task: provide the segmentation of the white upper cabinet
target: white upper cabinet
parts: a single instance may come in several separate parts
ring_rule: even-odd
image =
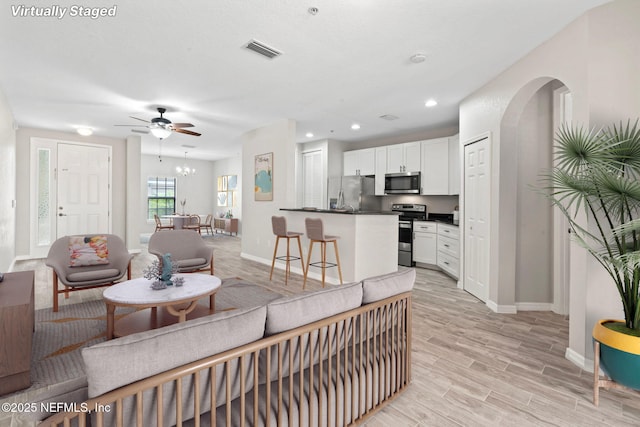
[[[376,171],[376,156],[375,158],[376,148],[369,148],[371,149],[366,149],[343,152],[343,173],[345,176],[358,175],[374,175]]]
[[[421,142],[412,142],[410,143],[399,144],[387,146],[387,164],[386,173],[415,172],[420,171],[420,164]]]
[[[385,177],[387,162],[387,147],[384,146],[375,148],[375,195],[385,195]]]
[[[422,194],[427,195],[458,195],[460,192],[460,173],[459,140],[458,135],[450,137],[440,138],[424,141],[422,143],[422,153],[421,178]]]
[[[461,186],[460,184],[461,180],[460,176],[461,174],[461,164],[459,140],[459,135],[456,135],[449,138],[449,195],[459,195]]]
[[[422,163],[421,176],[422,194],[429,195],[449,195],[449,138],[439,138],[422,142]]]

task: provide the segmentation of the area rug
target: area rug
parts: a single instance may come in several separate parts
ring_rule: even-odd
[[[78,304],[60,307],[60,311],[56,314],[49,308],[36,311],[35,316],[36,323],[33,341],[31,376],[32,386],[21,393],[30,392],[84,376],[84,367],[80,349],[106,340],[106,309],[103,301],[97,300]],[[240,278],[223,279],[221,288],[216,294],[216,312],[225,311],[262,305],[280,297],[281,295],[260,286],[243,282]],[[116,319],[130,313],[133,309],[118,307],[116,311]],[[208,306],[208,297],[199,302]]]

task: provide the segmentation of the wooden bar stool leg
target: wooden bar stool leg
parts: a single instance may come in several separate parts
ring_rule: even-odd
[[[288,285],[288,278],[290,274],[290,238],[287,237],[287,248],[286,259],[285,278],[285,285]]]
[[[301,244],[300,236],[296,236],[297,242],[298,243],[300,260],[302,268],[303,274],[307,275],[306,274],[305,265],[304,263],[302,251]]]
[[[335,240],[333,241],[334,245],[335,253],[339,276],[340,282],[340,284],[343,284],[342,274],[341,270],[339,254],[338,250],[337,241]]]
[[[303,285],[303,290],[305,289],[307,278],[312,251],[314,241],[312,240],[310,240],[308,255],[307,260],[307,268],[305,269]]]
[[[272,280],[272,276],[276,259],[277,250],[280,237],[278,235],[277,237],[274,250],[272,263],[270,277],[270,281]]]
[[[322,286],[324,289],[325,285],[326,265],[326,243],[324,240],[321,244],[322,252],[321,262],[322,262]]]

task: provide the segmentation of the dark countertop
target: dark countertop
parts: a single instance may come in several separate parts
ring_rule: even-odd
[[[457,227],[460,225],[453,222],[453,220],[449,221],[445,220],[437,220],[427,219],[428,222],[432,222],[441,223],[454,226]]]
[[[356,215],[399,215],[399,212],[383,211],[356,211],[337,209],[327,209],[305,208],[281,208],[280,211],[291,211],[298,212],[317,213],[339,214]]]

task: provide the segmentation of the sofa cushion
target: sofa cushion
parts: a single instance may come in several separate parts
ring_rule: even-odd
[[[407,292],[412,290],[414,285],[416,274],[415,269],[411,268],[402,268],[396,272],[365,279],[363,281],[363,292],[362,305],[377,301],[402,293]]]
[[[122,275],[119,270],[111,268],[107,268],[105,269],[91,270],[81,271],[73,273],[67,274],[67,281],[72,282],[83,282],[96,280],[100,280],[113,278],[117,278]]]
[[[281,298],[267,304],[266,335],[272,335],[304,325],[359,307],[362,302],[362,282],[335,286],[312,292]]]
[[[127,384],[225,351],[259,339],[263,337],[266,313],[266,308],[263,306],[220,313],[181,323],[112,340],[82,349],[88,383],[89,398],[94,397]]]

